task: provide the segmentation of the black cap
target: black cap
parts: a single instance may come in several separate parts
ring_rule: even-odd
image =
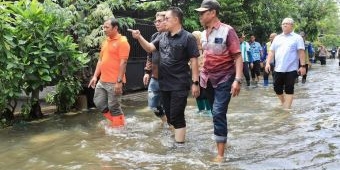
[[[216,0],[203,0],[203,2],[201,4],[200,8],[195,9],[196,11],[201,12],[206,11],[211,9],[215,10],[219,10],[220,9],[220,5],[218,1]]]

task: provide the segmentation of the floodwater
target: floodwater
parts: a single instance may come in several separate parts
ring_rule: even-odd
[[[160,125],[160,121],[146,108],[146,101],[124,101],[127,122],[127,126],[122,129],[110,129],[100,114],[96,110],[73,115],[54,116],[34,122],[17,124],[9,128],[0,130],[0,170],[43,170],[47,169],[56,170],[117,170],[124,169],[169,170],[186,169],[190,170],[207,169],[245,169],[254,170],[277,169],[340,169],[340,69],[336,60],[328,60],[326,67],[315,63],[309,73],[307,84],[296,84],[296,94],[292,110],[282,110],[271,86],[267,88],[260,86],[247,88],[243,86],[240,96],[232,99],[229,109],[228,116],[229,135],[225,161],[221,164],[217,164],[210,161],[216,154],[215,144],[212,138],[212,120],[208,113],[198,113],[193,99],[189,98],[186,110],[187,130],[186,143],[184,147],[177,147],[174,143],[172,134],[167,128]]]

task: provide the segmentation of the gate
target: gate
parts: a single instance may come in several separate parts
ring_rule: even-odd
[[[133,38],[130,32],[129,33],[126,29],[121,31],[121,34],[126,36],[127,37],[130,44],[130,53],[128,63],[127,62],[126,75],[127,82],[125,85],[125,92],[133,91],[138,90],[144,89],[146,88],[143,83],[144,69],[147,54],[144,50],[139,44],[138,40],[134,39]],[[138,21],[137,19],[137,22],[132,29],[138,29],[146,40],[150,40],[152,33],[153,35],[156,31],[156,30],[152,22]]]

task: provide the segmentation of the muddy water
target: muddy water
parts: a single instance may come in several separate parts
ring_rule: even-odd
[[[127,127],[120,129],[111,129],[96,110],[74,115],[55,116],[34,122],[17,124],[10,128],[0,130],[0,169],[9,170],[19,169],[31,170],[49,169],[72,170],[79,169],[84,170],[103,169],[107,170],[132,169],[163,170],[190,169],[284,169],[340,169],[340,69],[335,60],[329,60],[326,66],[314,65],[310,71],[306,85],[298,82],[292,110],[282,110],[271,86],[266,88],[260,84],[256,87],[243,87],[240,96],[232,99],[229,110],[228,119],[229,134],[225,162],[220,164],[215,164],[210,161],[216,154],[213,136],[211,116],[207,113],[198,113],[193,99],[189,97],[186,111],[187,127],[187,141],[184,147],[177,147],[173,141],[173,135],[165,126],[161,126],[158,119],[146,108],[146,101],[124,101],[127,123]]]

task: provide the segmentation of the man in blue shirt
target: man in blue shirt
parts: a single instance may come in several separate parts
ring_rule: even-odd
[[[251,55],[253,58],[253,62],[251,64],[251,72],[252,80],[257,84],[258,80],[259,82],[260,70],[261,67],[260,62],[262,61],[260,61],[263,54],[262,48],[261,44],[255,41],[255,37],[253,34],[250,38],[250,44],[249,42]],[[255,77],[256,74],[256,79]]]

